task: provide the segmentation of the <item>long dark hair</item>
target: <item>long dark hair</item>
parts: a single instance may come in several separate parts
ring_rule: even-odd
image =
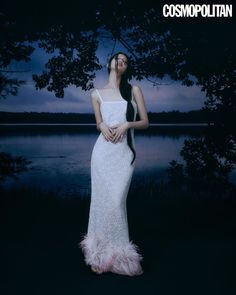
[[[122,97],[123,98],[128,102],[127,105],[126,117],[127,121],[134,121],[134,115],[135,113],[134,108],[131,102],[132,98],[132,87],[130,83],[128,83],[128,81],[131,77],[131,67],[128,63],[125,71],[122,75],[119,89]],[[136,156],[136,152],[133,145],[132,139],[131,132],[130,128],[128,128],[127,135],[127,141],[128,145],[133,153],[133,159],[131,163],[131,166],[135,160]],[[125,55],[128,61],[129,61],[128,55],[122,52],[117,52],[117,53],[110,57],[109,61],[108,62],[108,74],[110,74],[110,69],[111,61],[112,61],[114,57],[116,61],[116,69],[118,65],[118,63],[117,59],[119,54]]]

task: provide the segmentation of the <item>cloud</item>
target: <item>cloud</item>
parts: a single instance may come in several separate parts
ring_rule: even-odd
[[[41,73],[44,65],[47,61],[49,55],[35,45],[37,47],[32,55],[30,63],[24,63],[18,64],[18,67],[28,67],[29,71],[22,74],[18,78],[26,80],[26,84],[19,89],[19,93],[16,97],[10,96],[5,100],[1,100],[0,105],[0,110],[5,111],[20,112],[24,111],[41,112],[62,112],[89,113],[93,112],[90,97],[91,90],[86,92],[74,86],[71,86],[65,89],[65,95],[63,99],[57,98],[54,94],[44,89],[40,90],[36,90],[32,78],[32,73]],[[187,111],[195,109],[200,109],[204,104],[206,98],[203,92],[201,92],[198,86],[189,87],[183,86],[178,82],[172,82],[168,76],[159,83],[170,83],[170,85],[161,85],[158,87],[153,87],[152,83],[146,80],[140,81],[132,80],[130,84],[135,84],[141,87],[144,97],[147,109],[147,111],[155,112],[176,110],[183,111]],[[108,75],[106,66],[107,58],[111,53],[111,48],[113,48],[113,42],[102,42],[101,40],[97,53],[100,62],[104,67],[98,72],[94,82],[95,88],[102,88],[108,83]],[[123,47],[119,45],[115,48],[114,52],[120,51],[125,51]]]
[[[146,106],[148,111],[152,112],[171,111],[173,110],[186,111],[197,109],[199,109],[204,106],[204,101],[206,100],[205,93],[201,92],[200,87],[196,86],[189,87],[181,85],[180,82],[173,82],[168,85],[163,85],[169,82],[167,78],[162,81],[158,81],[158,82],[164,84],[157,87],[153,87],[152,83],[148,81],[138,81],[132,80],[132,84],[135,84],[140,86],[142,90],[145,101]]]

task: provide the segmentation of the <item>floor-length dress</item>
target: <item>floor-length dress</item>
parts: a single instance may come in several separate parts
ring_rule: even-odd
[[[78,243],[85,257],[85,264],[99,267],[103,272],[110,271],[116,273],[132,276],[142,274],[143,272],[140,262],[143,258],[139,251],[139,247],[129,239],[129,233],[127,217],[126,202],[127,196],[135,166],[135,162],[131,165],[133,154],[127,143],[127,132],[122,140],[115,143],[106,140],[101,132],[93,148],[91,158],[91,197],[88,227],[87,233],[82,233],[82,240]],[[100,107],[102,118],[105,124],[110,127],[119,123],[127,122],[126,115],[127,101],[120,96],[115,100],[106,100],[102,98],[98,90],[96,90],[100,100]],[[137,106],[133,98],[132,102],[135,111],[134,120],[136,119],[137,111]],[[134,148],[135,148],[134,137],[134,129],[131,127],[131,134]]]

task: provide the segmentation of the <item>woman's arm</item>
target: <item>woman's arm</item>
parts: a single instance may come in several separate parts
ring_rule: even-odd
[[[146,109],[144,98],[140,87],[135,85],[132,88],[132,93],[134,97],[137,104],[140,120],[138,121],[130,122],[132,121],[127,122],[127,124],[128,128],[141,129],[147,129],[149,126],[149,121]]]
[[[113,139],[113,135],[110,129],[103,121],[102,116],[100,110],[100,104],[99,99],[95,90],[93,92],[92,90],[91,96],[92,100],[92,104],[95,116],[97,129],[99,131],[103,134],[104,138],[108,141],[112,141]]]
[[[98,131],[101,131],[100,127],[100,123],[102,123],[103,119],[102,121],[102,116],[100,110],[100,106],[99,99],[95,90],[94,89],[91,93],[91,99],[93,110],[95,115],[96,125]]]

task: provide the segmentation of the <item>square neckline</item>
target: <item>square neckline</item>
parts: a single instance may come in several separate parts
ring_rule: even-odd
[[[110,103],[115,103],[120,102],[118,103],[123,102],[129,103],[128,102],[128,101],[123,98],[120,92],[119,93],[120,97],[122,98],[121,100],[107,101],[106,101],[102,99],[100,94],[97,88],[95,88],[98,93],[99,97],[101,101],[101,105],[103,102]],[[136,106],[138,104],[135,102],[133,98],[132,97],[131,102],[134,102]],[[110,90],[108,87],[107,90]]]
[[[99,95],[99,97],[101,101],[101,103],[105,102],[108,103],[126,102],[127,104],[127,100],[125,100],[122,96],[120,92],[119,93],[119,94],[121,98],[120,100],[112,100],[114,101],[110,100],[110,101],[103,100],[97,88],[96,89]],[[107,90],[110,90],[108,87]],[[103,88],[102,90],[104,90]]]

